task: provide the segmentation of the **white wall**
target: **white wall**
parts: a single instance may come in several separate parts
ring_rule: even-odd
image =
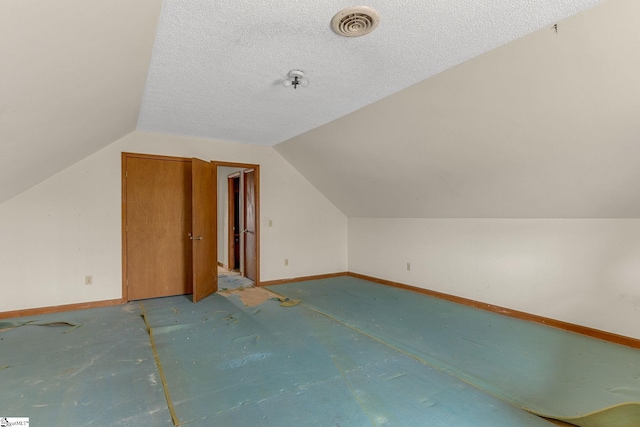
[[[121,228],[119,154],[110,146],[70,167],[0,205],[0,305],[0,311],[5,311],[110,299],[120,299],[121,295]],[[84,286],[84,275],[93,275],[94,282],[92,286]]]
[[[134,132],[109,146],[0,205],[0,312],[5,311],[121,298],[121,155],[122,151],[191,157],[213,160],[261,164],[261,280],[268,280],[345,271],[347,267],[347,218],[312,186],[271,147],[230,143],[218,141]],[[93,275],[94,285],[84,286],[84,275]],[[284,258],[289,258],[289,266],[284,266]],[[273,227],[266,227],[269,219],[273,222]]]
[[[249,145],[135,132],[0,205],[0,311],[4,311],[121,298],[121,211],[120,152],[125,151],[261,164],[261,276],[264,281],[348,270],[638,338],[640,332],[640,219],[372,219],[352,218],[348,222],[345,216],[320,194],[271,147]],[[94,285],[84,286],[84,276],[93,275]],[[289,267],[284,266],[284,258],[289,258]],[[411,262],[411,271],[406,270],[406,262]]]
[[[640,219],[373,219],[351,218],[349,222],[349,271],[416,286],[633,337],[640,337]],[[407,271],[407,262],[411,263],[411,270]]]

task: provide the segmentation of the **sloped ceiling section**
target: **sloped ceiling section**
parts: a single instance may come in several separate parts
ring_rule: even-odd
[[[596,4],[599,0],[406,0],[401,1],[371,0],[356,2],[376,9],[381,15],[380,25],[372,34],[357,38],[347,38],[336,35],[330,28],[330,21],[337,12],[355,3],[347,0],[299,1],[286,0],[260,1],[250,0],[166,0],[162,15],[138,126],[138,130],[213,138],[238,142],[273,145],[335,119],[445,70],[464,61]],[[301,69],[310,80],[309,88],[295,90],[283,87],[283,80],[291,69]]]
[[[548,27],[474,59],[342,118],[277,145],[276,149],[349,217],[395,217],[640,218],[640,31],[640,3],[636,0],[609,0],[594,8],[557,23],[557,28]]]
[[[161,7],[162,0],[67,0],[45,1],[1,0],[0,8],[0,203],[105,146],[135,129]]]

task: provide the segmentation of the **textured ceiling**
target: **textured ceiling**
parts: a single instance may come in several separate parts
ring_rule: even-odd
[[[469,61],[364,108],[276,146],[281,154],[349,217],[493,217],[526,218],[601,218],[640,217],[640,57],[640,3],[636,0],[608,0],[602,4],[558,23],[557,30],[545,28]]]
[[[444,2],[439,0],[369,1],[365,3],[381,14],[381,24],[372,34],[357,38],[346,38],[335,35],[330,28],[330,21],[334,14],[353,3],[337,0],[317,2],[284,0],[259,2],[248,0],[165,0],[161,16],[138,124],[139,130],[214,138],[239,142],[273,145],[338,118],[462,62],[596,4],[599,0],[457,0]],[[282,81],[291,69],[302,69],[311,82],[308,88],[284,88]]]
[[[353,3],[331,0],[325,2],[222,0],[92,0],[23,1],[2,0],[0,10],[0,203],[136,129],[273,146],[349,217],[640,217],[639,170],[640,142],[640,3],[636,0],[472,0],[436,0],[372,1],[365,4],[379,10],[382,20],[375,33],[359,38],[338,37],[329,28],[332,15]],[[312,83],[306,88],[284,88],[281,80],[294,68],[303,69]]]

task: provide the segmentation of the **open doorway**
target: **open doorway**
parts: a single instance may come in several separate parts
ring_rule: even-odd
[[[259,165],[229,162],[222,162],[214,161],[218,183],[217,201],[218,211],[218,257],[219,289],[230,289],[255,285],[259,285]]]
[[[228,263],[226,267],[229,271],[236,272],[241,272],[241,253],[242,249],[241,240],[242,225],[241,221],[242,217],[241,215],[242,209],[240,193],[241,193],[241,171],[231,173],[227,177],[227,181],[228,219],[227,229],[228,255]]]

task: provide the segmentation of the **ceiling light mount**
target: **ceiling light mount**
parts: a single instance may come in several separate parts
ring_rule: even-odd
[[[291,70],[288,74],[288,78],[284,80],[283,84],[287,87],[292,86],[295,90],[299,84],[301,87],[307,87],[309,83],[308,79],[304,77],[303,71],[297,69]]]
[[[350,37],[359,37],[370,33],[376,29],[380,21],[380,16],[376,10],[366,6],[355,6],[346,8],[338,12],[331,20],[331,26],[334,32],[341,36]]]

